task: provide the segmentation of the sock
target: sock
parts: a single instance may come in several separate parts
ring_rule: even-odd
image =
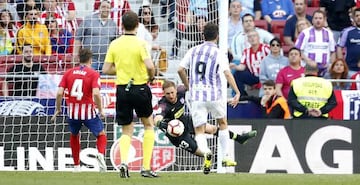
[[[199,134],[195,136],[195,139],[197,143],[199,150],[204,154],[212,151],[208,148],[207,138],[206,140],[206,135],[204,134]]]
[[[143,149],[143,166],[144,170],[149,170],[151,169],[150,166],[152,155],[154,145],[155,137],[155,133],[153,129],[147,129],[149,130],[145,130],[144,135],[142,147]]]
[[[226,158],[228,155],[228,142],[230,137],[229,134],[229,130],[227,129],[223,129],[225,130],[219,130],[219,140],[222,151],[223,158]]]
[[[123,134],[122,134],[119,140],[119,144],[120,152],[121,163],[127,164],[128,162],[128,155],[130,147],[131,141],[131,137],[127,135]]]
[[[106,135],[99,135],[97,138],[97,143],[96,141],[97,148],[99,153],[103,154],[105,156],[107,142],[107,138]]]
[[[71,134],[70,135],[70,145],[72,152],[72,154],[75,167],[76,166],[80,165],[80,159],[79,155],[80,151],[80,142],[79,137],[80,139],[80,134],[75,135]]]

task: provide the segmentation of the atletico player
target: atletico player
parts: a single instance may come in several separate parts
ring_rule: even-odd
[[[74,163],[74,171],[80,171],[80,157],[79,159],[80,147],[79,132],[83,124],[96,136],[97,140],[96,144],[99,153],[95,156],[99,164],[100,172],[106,172],[106,164],[104,159],[107,141],[107,139],[102,121],[96,113],[95,108],[95,104],[99,111],[100,116],[104,118],[104,114],[101,103],[99,73],[91,68],[92,58],[92,52],[88,49],[82,49],[79,53],[80,65],[65,72],[60,83],[56,98],[56,109],[54,115],[51,120],[54,121],[57,115],[61,114],[61,104],[65,88],[68,92],[67,106],[68,104],[68,120],[70,131],[70,145],[72,152]]]

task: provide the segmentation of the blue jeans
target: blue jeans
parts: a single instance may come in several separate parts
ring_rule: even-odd
[[[247,69],[243,70],[245,71],[237,71],[234,73],[234,77],[239,90],[241,94],[241,96],[248,95],[246,91],[245,90],[245,85],[249,85],[251,86],[259,83],[259,77],[255,76]],[[232,92],[233,96],[235,93],[233,90]]]

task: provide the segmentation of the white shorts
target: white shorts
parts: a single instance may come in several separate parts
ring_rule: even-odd
[[[192,117],[194,127],[198,127],[208,122],[208,118],[209,112],[213,118],[217,119],[224,118],[226,115],[226,105],[227,104],[222,101],[212,101],[206,102],[196,101],[191,103]]]

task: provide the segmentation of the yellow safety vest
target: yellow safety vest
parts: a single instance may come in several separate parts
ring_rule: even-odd
[[[312,108],[319,109],[325,105],[330,97],[333,91],[333,87],[330,81],[324,79],[320,77],[310,76],[306,77],[304,77],[293,80],[292,83],[293,90],[296,96],[297,96],[297,100],[304,106],[307,108]],[[304,113],[294,110],[294,115],[295,117],[299,117]],[[324,114],[321,116],[328,117],[328,114]]]

